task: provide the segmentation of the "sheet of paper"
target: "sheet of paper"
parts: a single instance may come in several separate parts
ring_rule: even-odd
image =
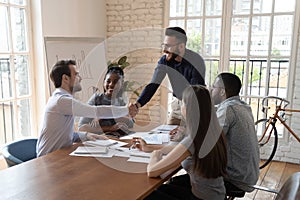
[[[107,147],[103,147],[99,146],[95,147],[84,146],[80,146],[73,152],[76,154],[106,154],[108,151]]]
[[[150,158],[151,154],[151,153],[141,151],[137,149],[134,149],[130,150],[130,156],[143,157],[145,157]]]
[[[86,145],[98,146],[111,147],[115,147],[115,148],[123,146],[128,144],[129,143],[114,140],[111,139],[107,140],[102,140],[90,141],[86,141],[82,143]]]
[[[147,136],[151,134],[150,130],[149,132],[136,132],[132,134],[121,137],[119,138],[122,139],[133,139],[135,137],[142,137]]]
[[[130,151],[129,148],[119,147],[117,148],[110,148],[109,151],[112,151],[114,154],[114,156],[123,157],[128,157],[129,159],[130,155]]]
[[[114,152],[109,151],[105,154],[75,154],[74,151],[68,155],[75,156],[90,157],[96,157],[109,158],[113,157],[114,153]]]
[[[130,162],[146,163],[149,163],[150,162],[150,158],[140,157],[132,156],[131,155],[127,161]]]
[[[157,127],[151,130],[151,131],[160,133],[167,132],[168,132],[176,128],[177,127],[179,126],[177,125],[161,125]]]

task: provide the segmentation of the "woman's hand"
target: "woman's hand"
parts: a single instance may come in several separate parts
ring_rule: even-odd
[[[109,138],[104,135],[100,135],[92,133],[87,132],[86,134],[86,138],[87,140],[91,140],[94,141],[98,139],[99,140],[108,140]]]
[[[111,126],[110,131],[113,132],[114,131],[121,130],[125,132],[129,130],[129,129],[126,123],[121,122],[117,122],[117,123]]]
[[[143,139],[139,138],[138,139],[134,138],[133,141],[133,148],[137,148],[142,151],[147,152],[152,152],[154,150],[151,145],[148,145]]]
[[[169,132],[170,138],[171,141],[178,142],[182,140],[184,138],[185,134],[185,127],[181,126],[179,126]]]

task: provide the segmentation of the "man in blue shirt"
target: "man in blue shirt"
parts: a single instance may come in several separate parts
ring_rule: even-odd
[[[185,32],[182,28],[178,27],[170,27],[165,30],[165,37],[162,46],[163,51],[164,55],[160,59],[152,77],[151,82],[145,87],[140,96],[135,104],[138,109],[143,106],[149,102],[162,82],[166,75],[168,75],[170,83],[172,87],[173,91],[173,96],[177,98],[172,103],[172,111],[168,123],[169,124],[179,125],[181,121],[180,105],[180,101],[182,98],[182,93],[185,88],[190,85],[205,85],[205,64],[203,58],[197,53],[190,50],[186,48],[187,37]]]

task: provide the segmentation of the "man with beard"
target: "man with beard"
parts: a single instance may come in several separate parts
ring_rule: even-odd
[[[173,96],[176,97],[172,104],[172,111],[170,116],[168,120],[168,124],[180,125],[181,121],[181,114],[180,109],[183,90],[190,85],[205,85],[205,64],[203,58],[197,53],[190,50],[186,48],[187,37],[185,32],[182,28],[178,27],[170,27],[165,30],[165,36],[164,41],[162,45],[162,49],[164,54],[160,59],[153,75],[150,83],[145,87],[140,96],[135,104],[136,107],[139,108],[143,106],[150,101],[152,97],[162,82],[166,75],[168,75],[170,83],[172,87],[173,91]]]
[[[136,115],[137,111],[134,105],[126,106],[113,106],[109,105],[101,106],[92,106],[81,102],[73,98],[73,94],[81,90],[81,85],[80,83],[82,79],[76,69],[76,62],[73,60],[62,60],[57,62],[51,70],[50,77],[54,84],[56,89],[48,100],[45,111],[43,126],[37,142],[37,157],[44,155],[61,148],[72,145],[72,143],[82,140],[108,139],[104,136],[86,132],[74,132],[74,116],[96,118],[112,118],[123,117],[129,113],[133,118]]]

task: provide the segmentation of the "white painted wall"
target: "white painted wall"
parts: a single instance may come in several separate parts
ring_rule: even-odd
[[[43,31],[44,36],[54,36],[79,37],[105,37],[107,28],[106,17],[106,7],[105,0],[41,0],[42,17]]]
[[[32,37],[33,45],[32,47],[35,57],[33,61],[34,69],[34,76],[35,91],[33,91],[38,98],[34,100],[34,111],[37,117],[34,121],[37,135],[40,128],[41,122],[43,117],[45,105],[49,97],[48,80],[48,73],[46,69],[46,58],[44,44],[44,37],[89,37],[106,38],[107,27],[106,8],[106,4],[105,0],[33,0],[35,1],[30,1],[32,10]]]

